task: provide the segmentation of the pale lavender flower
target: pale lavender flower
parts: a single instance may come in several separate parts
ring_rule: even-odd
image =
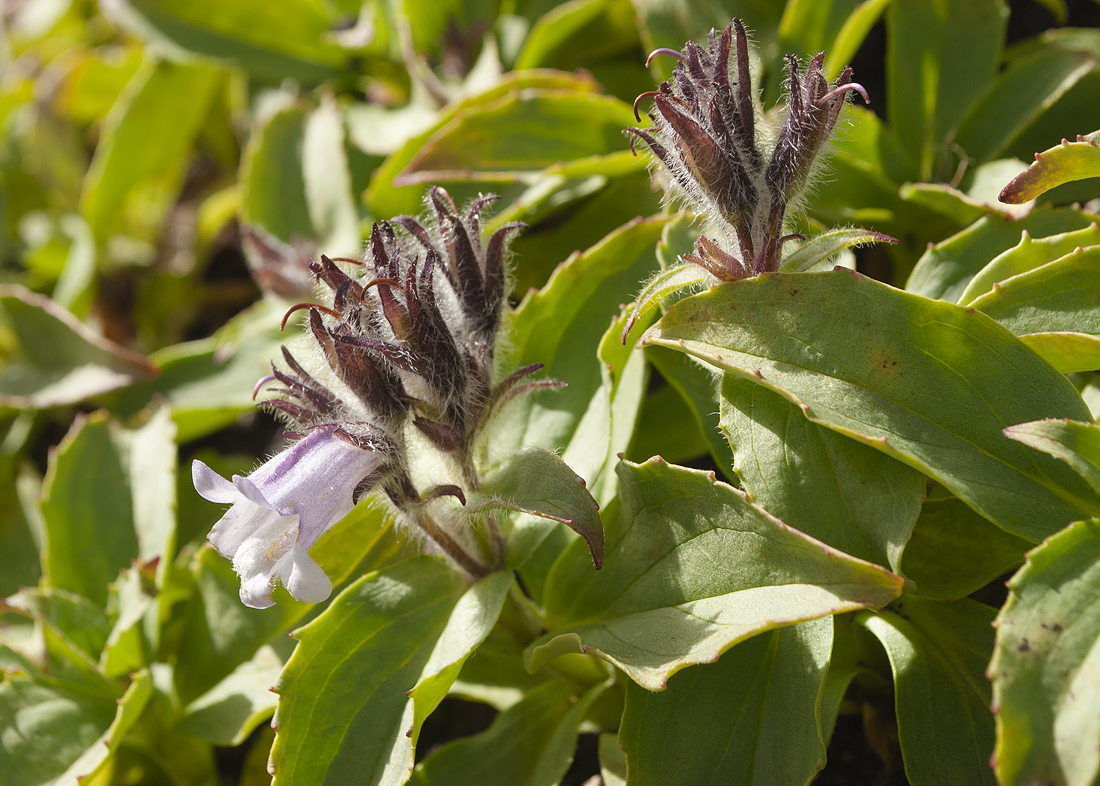
[[[193,484],[200,495],[211,502],[233,504],[210,532],[209,540],[218,552],[230,560],[241,579],[240,596],[243,603],[253,609],[273,606],[271,595],[278,579],[297,601],[322,602],[332,593],[331,581],[307,550],[335,523],[351,511],[360,496],[386,472],[388,460],[384,451],[364,449],[360,441],[333,425],[315,428],[246,477],[234,475],[230,482],[196,459],[192,466]]]

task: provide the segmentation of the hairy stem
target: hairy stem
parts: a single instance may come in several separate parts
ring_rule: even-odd
[[[425,511],[419,510],[413,517],[416,525],[454,561],[470,575],[476,579],[480,579],[489,573],[490,569],[466,552],[458,542],[432,519]]]

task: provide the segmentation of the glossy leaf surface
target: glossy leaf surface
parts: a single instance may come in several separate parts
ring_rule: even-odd
[[[187,706],[177,726],[181,731],[223,746],[240,745],[259,724],[270,717],[275,708],[278,698],[270,689],[276,684],[284,663],[270,647],[264,646],[259,649],[254,657],[240,666],[209,691]]]
[[[712,457],[727,480],[735,481],[733,450],[720,430],[719,401],[720,379],[714,374],[710,366],[682,353],[670,351],[662,347],[647,347],[644,352],[671,387],[675,389],[689,406],[706,441]]]
[[[645,389],[637,377],[645,372],[643,358],[635,358],[621,345],[601,364],[600,352],[608,353],[619,339],[606,331],[619,318],[623,294],[658,267],[653,248],[667,222],[663,218],[635,219],[607,236],[595,246],[565,261],[541,290],[530,292],[510,318],[510,339],[514,364],[543,363],[545,378],[568,381],[568,386],[524,397],[508,405],[498,418],[493,440],[497,448],[517,452],[531,446],[564,451],[563,460],[583,479],[596,497],[601,474],[607,474],[608,457],[614,458],[612,442],[616,435],[612,416],[621,382],[627,381],[619,408],[637,406],[641,402],[632,400]],[[509,541],[509,555],[516,565],[522,564],[553,529],[544,521],[520,515]],[[540,596],[539,587],[558,551],[552,550],[541,558],[540,578],[524,578],[537,600]],[[614,449],[615,453],[627,449],[630,433],[625,434],[626,443]]]
[[[1044,332],[1022,335],[1020,340],[1055,368],[1065,374],[1091,371],[1100,369],[1100,337],[1083,333],[1069,332]]]
[[[410,139],[374,172],[365,198],[372,214],[378,217],[387,217],[404,213],[414,214],[419,211],[425,187],[420,185],[397,186],[394,181],[412,162],[426,143],[435,135],[460,118],[463,112],[496,102],[514,92],[545,90],[590,93],[598,91],[598,86],[591,78],[546,69],[515,75],[503,79],[493,87],[450,106],[440,114],[436,123],[422,133]]]
[[[543,363],[546,378],[569,381],[568,387],[540,394],[532,400],[515,402],[504,420],[509,423],[509,432],[499,434],[500,440],[513,442],[517,448],[529,443],[553,450],[568,444],[576,433],[577,426],[603,382],[599,364],[595,359],[601,338],[611,321],[618,317],[623,295],[658,267],[652,250],[665,225],[665,219],[635,220],[608,235],[599,244],[563,263],[541,290],[529,294],[510,318],[510,340],[515,349],[514,364]],[[517,428],[512,425],[514,416],[522,419]],[[606,448],[600,448],[601,461]]]

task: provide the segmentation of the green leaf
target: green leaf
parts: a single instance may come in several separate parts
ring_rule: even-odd
[[[1014,139],[1005,153],[1031,163],[1036,151],[1042,151],[1064,138],[1074,141],[1078,135],[1100,127],[1100,107],[1096,104],[1100,96],[1100,69],[1093,69],[1077,82],[1055,103]],[[1095,195],[1095,185],[1085,182],[1062,187],[1057,194],[1050,194],[1045,200],[1067,204],[1074,202],[1086,202]],[[1055,47],[1061,49],[1086,49],[1064,41],[1077,37],[1071,33],[1093,34],[1096,30],[1064,28],[1060,30],[1052,30],[1031,40],[1048,41]],[[1100,49],[1091,48],[1090,54],[1095,58]],[[1015,46],[1026,48],[1026,41]],[[1094,34],[1093,41],[1100,43]],[[1071,35],[1061,36],[1062,31]]]
[[[42,510],[45,526],[43,567],[50,586],[74,592],[102,606],[107,602],[107,588],[139,553],[139,543],[135,529],[130,467],[125,450],[128,434],[101,413],[79,418],[53,454],[43,488]]]
[[[1100,176],[1100,149],[1093,134],[1086,138],[1081,136],[1074,142],[1062,141],[1059,145],[1037,154],[1035,162],[1006,186],[1001,193],[1001,201],[1012,204],[1020,204],[1035,198],[1058,185],[1087,178]]]
[[[734,455],[728,442],[720,430],[719,403],[719,389],[721,382],[716,376],[710,366],[682,353],[659,347],[646,347],[645,354],[668,384],[675,389],[690,409],[708,446],[710,454],[726,479],[736,482],[736,476],[733,471]],[[646,424],[646,428],[652,428],[652,424]]]
[[[562,523],[583,537],[588,546],[597,570],[603,564],[604,534],[598,511],[599,507],[586,487],[585,481],[575,473],[555,454],[542,449],[532,449],[515,456],[501,467],[488,474],[477,493],[468,500],[467,507],[472,513],[481,509],[500,508],[515,511]]]
[[[254,131],[243,154],[240,180],[242,188],[241,219],[262,226],[269,232],[285,242],[315,238],[302,160],[305,138],[310,119],[309,113],[301,106],[289,105],[271,115],[261,127]]]
[[[335,20],[325,13],[325,5],[308,0],[290,0],[277,6],[256,6],[246,0],[113,0],[103,11],[118,25],[148,42],[158,51],[176,60],[193,60],[196,55],[228,60],[263,80],[277,83],[288,77],[314,82],[339,75],[352,54],[329,40],[330,33],[335,31]]]
[[[443,697],[464,661],[494,625],[512,576],[504,572],[493,573],[470,588],[462,577],[441,558],[420,557],[365,576],[344,590],[322,614],[295,634],[299,642],[276,687],[279,697],[275,723],[277,734],[271,757],[275,784],[335,779],[370,784],[404,784],[411,770],[417,737],[424,719]]]
[[[713,474],[666,464],[655,458],[639,466],[624,462],[618,466],[621,488],[617,515],[605,511],[608,542],[605,568],[597,574],[574,544],[553,567],[545,595],[547,634],[526,651],[529,668],[537,669],[562,652],[594,652],[624,670],[631,678],[650,691],[663,689],[668,676],[690,665],[712,661],[731,646],[755,634],[787,624],[863,607],[883,605],[900,592],[901,579],[885,570],[837,552],[793,530],[748,502],[738,490],[713,480]]]
[[[958,498],[948,498],[925,500],[904,552],[900,570],[907,580],[906,591],[937,600],[954,600],[968,596],[1022,563],[1024,553],[1031,545],[1028,541],[1006,532],[985,519]]]
[[[0,735],[0,769],[4,774],[6,786],[37,786],[52,783],[71,765],[90,749],[102,747],[100,741],[110,728],[117,713],[126,710],[107,697],[94,697],[72,692],[39,679],[13,674],[0,683],[0,726],[10,733]]]
[[[1071,253],[1078,248],[1100,245],[1100,229],[1095,222],[1086,228],[1034,240],[1025,229],[1018,244],[996,256],[972,278],[958,301],[961,305],[969,305],[978,297],[992,291],[995,285],[1017,275],[1028,272]]]
[[[606,504],[617,496],[618,483],[614,468],[620,455],[628,449],[633,438],[648,387],[649,371],[645,353],[634,351],[642,330],[638,331],[623,342],[622,338],[628,318],[625,309],[603,335],[597,353],[603,379],[602,390],[606,391],[608,402],[608,415],[609,429],[606,449],[599,463],[599,467],[592,493],[601,504]],[[572,462],[579,440],[573,440],[563,456],[566,461]],[[578,427],[578,432],[587,431],[587,418],[599,409],[591,407],[586,413],[586,418]],[[646,322],[640,328],[649,327]]]
[[[103,606],[107,599],[107,587],[136,557],[148,561],[159,559],[157,574],[161,581],[175,550],[175,529],[176,446],[172,438],[175,429],[164,409],[156,411],[146,424],[135,430],[124,429],[101,414],[79,419],[54,453],[43,488],[42,509],[45,524],[44,567],[50,585],[75,592]]]
[[[140,718],[154,691],[153,678],[148,671],[142,671],[135,675],[127,690],[118,701],[114,719],[109,726],[66,770],[55,783],[78,783],[83,780],[94,782],[97,775],[107,770],[114,756]]]
[[[980,163],[1001,156],[1013,139],[1052,105],[1086,74],[1096,67],[1096,60],[1085,53],[1042,48],[1028,57],[1014,61],[1006,71],[999,75],[991,88],[971,108],[959,128],[955,141],[964,156]]]
[[[102,134],[85,181],[81,201],[81,212],[101,242],[119,225],[119,214],[137,192],[138,186],[152,179],[167,177],[178,182],[183,175],[189,152],[218,88],[224,85],[223,75],[217,70],[203,65],[162,61],[138,71],[106,118]]]
[[[1100,245],[1085,249],[1078,249],[1059,259],[1001,282],[990,291],[971,301],[970,306],[984,312],[1017,335],[1054,331],[1071,332],[1100,336]]]
[[[1098,283],[1095,260],[1100,259],[1100,245],[1084,249],[1078,248],[1061,258],[994,284],[992,289],[971,301],[971,306],[987,313],[1015,333],[1034,351],[1063,373],[1090,371],[1100,367],[1100,301],[1093,295]]]
[[[41,538],[39,528],[33,526],[22,499],[29,496],[28,508],[37,510],[41,481],[34,471],[24,464],[22,455],[27,448],[31,437],[35,418],[33,413],[25,413],[9,421],[0,428],[5,434],[0,443],[0,597],[10,595],[24,586],[37,585],[41,575],[39,555]],[[21,495],[20,485],[26,493]]]
[[[919,0],[894,0],[886,14],[888,45],[886,60],[888,109],[891,125],[911,157],[918,165],[922,181],[934,181],[942,150],[971,106],[988,88],[996,76],[1001,57],[1008,10],[1000,0],[946,0],[934,4]]]
[[[926,297],[958,302],[971,279],[988,264],[990,260],[1018,244],[1024,230],[1036,239],[1087,228],[1097,220],[1095,216],[1081,211],[1040,206],[1024,218],[1012,222],[997,216],[986,216],[952,237],[929,248],[914,268],[905,285],[907,291]]]
[[[39,409],[72,404],[152,376],[157,370],[148,360],[100,336],[50,300],[16,285],[0,284],[0,406]]]
[[[862,673],[880,686],[885,682],[881,672],[886,668],[885,657],[873,636],[855,625],[855,613],[833,616],[833,642],[828,669],[819,697],[817,708],[818,725],[822,740],[828,748],[834,733],[840,710],[852,681]]]
[[[832,653],[833,619],[822,618],[763,633],[731,648],[714,664],[697,666],[672,677],[665,692],[653,693],[630,683],[619,738],[625,747],[631,783],[639,786],[712,783],[735,784],[806,784],[825,763],[825,753],[815,713]]]
[[[342,114],[331,97],[327,97],[310,115],[303,130],[301,157],[304,190],[309,210],[309,217],[320,251],[332,255],[354,255],[359,252],[361,244],[358,213],[352,193],[351,175],[344,143],[345,134]],[[249,192],[253,205],[258,197],[254,192]],[[276,198],[285,196],[279,193]]]
[[[598,742],[598,753],[603,786],[626,786],[627,780],[627,763],[626,756],[619,745],[616,733],[601,733]]]
[[[478,180],[500,182],[521,180],[557,163],[612,153],[628,148],[621,130],[635,122],[630,106],[616,98],[569,90],[529,89],[507,94],[493,101],[474,105],[459,113],[424,140],[417,154],[394,180],[394,186],[404,186],[450,180]]]
[[[871,30],[893,0],[868,0],[855,6],[841,28],[836,34],[832,44],[827,49],[825,68],[826,74],[831,78],[835,78],[855,59],[857,52]]]
[[[409,139],[428,130],[436,125],[439,112],[424,88],[414,81],[409,103],[402,107],[392,108],[360,101],[350,102],[343,109],[349,142],[363,152],[373,156],[389,155],[402,147]]]
[[[598,91],[598,85],[589,77],[547,70],[512,75],[502,80],[492,88],[453,105],[440,114],[437,122],[429,129],[407,141],[398,151],[394,153],[372,174],[370,186],[365,196],[371,214],[382,219],[400,214],[416,214],[421,208],[425,186],[395,186],[394,181],[409,165],[428,141],[460,119],[465,112],[499,101],[513,93],[532,92],[549,92],[553,94],[562,92],[591,93]]]
[[[212,337],[170,346],[154,354],[153,359],[161,368],[157,379],[133,385],[117,394],[111,404],[112,411],[122,415],[137,413],[153,399],[164,397],[178,430],[177,439],[182,444],[216,431],[232,423],[243,413],[255,411],[251,393],[256,381],[270,371],[271,361],[279,356],[279,347],[288,337],[279,330],[283,310],[281,306],[265,300],[237,315]]]
[[[1065,0],[1037,0],[1037,2],[1049,11],[1054,18],[1056,25],[1065,25],[1068,14],[1068,9]]]
[[[51,296],[56,303],[80,318],[86,317],[96,296],[96,281],[97,265],[95,239],[90,226],[78,215],[71,214],[61,217],[60,228],[72,241],[62,269]]]
[[[787,3],[779,25],[780,49],[785,53],[792,53],[799,57],[812,56],[823,50],[830,51],[832,42],[840,29],[860,4],[857,0],[793,0]],[[834,78],[839,72],[829,74]]]
[[[186,707],[176,727],[180,731],[221,746],[234,746],[242,744],[257,726],[273,714],[278,698],[271,690],[278,680],[284,663],[270,646],[262,646],[252,658],[239,666],[227,677]]]
[[[1010,220],[1015,220],[1026,216],[1030,207],[1010,206],[997,201],[996,193],[972,195],[950,185],[935,183],[913,183],[903,185],[898,194],[907,204],[924,207],[950,220],[953,229],[969,224],[990,213],[1000,214]],[[998,186],[1022,170],[1024,166],[1022,162],[1011,161],[993,162],[984,166],[1000,170],[1003,164],[1008,171],[996,180]],[[979,177],[982,173],[979,166],[974,177]]]
[[[111,621],[102,609],[83,597],[63,590],[47,587],[40,589],[25,588],[3,601],[3,608],[19,612],[35,620],[42,626],[47,650],[51,657],[64,657],[87,664],[87,671],[94,671],[96,662],[106,643],[111,627]]]
[[[601,383],[592,396],[562,457],[570,470],[585,480],[596,503],[605,505],[617,495],[617,478],[613,470],[617,457],[629,448],[642,407],[648,383],[648,366],[643,353],[633,352],[637,334],[624,346],[620,340],[627,317],[623,312],[604,333],[596,351]],[[509,558],[512,564],[523,566],[521,576],[535,602],[541,601],[540,583],[562,550],[574,537],[563,531],[551,540],[550,534],[561,526],[547,527],[545,521],[538,522],[522,514],[515,522],[508,544]],[[586,538],[598,570],[603,558],[603,531],[599,529],[598,557],[595,539]]]
[[[604,382],[596,352],[608,325],[618,316],[623,291],[629,290],[658,266],[652,250],[667,220],[663,218],[637,219],[607,235],[601,242],[560,266],[543,289],[529,294],[509,318],[509,336],[516,366],[542,362],[548,378],[568,381],[568,387],[512,403],[502,419],[509,425],[493,435],[502,450],[511,442],[513,453],[530,444],[555,451],[569,444],[573,438],[584,439],[577,427]],[[598,451],[602,461],[606,448],[601,446]],[[595,480],[581,473],[589,483]]]
[[[1067,470],[1016,448],[1000,434],[1003,425],[1054,416],[1088,419],[1085,405],[1069,381],[981,312],[908,294],[845,269],[826,273],[762,276],[730,284],[680,302],[648,333],[644,341],[683,350],[783,395],[815,422],[870,445],[935,478],[986,517],[1011,533],[1037,542],[1087,511],[1100,509],[1100,499]]]
[[[663,303],[674,295],[680,293],[713,283],[713,279],[700,266],[690,263],[685,263],[663,270],[647,282],[636,298],[629,318],[626,324],[623,341],[639,319],[645,320],[652,317]]]
[[[445,627],[432,648],[431,654],[418,682],[406,695],[412,700],[413,716],[412,742],[414,749],[419,731],[426,719],[445,697],[467,659],[495,626],[507,594],[512,585],[512,575],[505,571],[498,571],[482,579],[459,599],[450,614]]]
[[[1100,489],[1100,427],[1094,423],[1050,419],[1018,424],[1004,429],[1005,436],[1065,461],[1085,479],[1093,489]]]
[[[139,557],[147,562],[160,558],[157,569],[158,585],[163,583],[163,576],[174,555],[176,536],[176,474],[178,457],[175,439],[176,429],[167,407],[161,407],[155,411],[144,425],[129,432],[126,446],[134,513],[134,523],[139,545]]]
[[[889,567],[897,573],[905,546],[918,515],[925,489],[923,475],[877,450],[808,420],[796,405],[764,387],[728,373],[721,387],[721,423],[734,451],[736,473],[753,501],[787,524],[850,555]]]
[[[996,644],[989,672],[992,681],[997,735],[993,764],[998,781],[1006,786],[1041,783],[1087,786],[1094,783],[1100,769],[1100,758],[1094,741],[1100,733],[1100,706],[1095,689],[1100,621],[1096,600],[1100,585],[1100,520],[1076,522],[1028,554],[1027,563],[1009,582],[1010,596],[997,618]]]
[[[497,625],[472,655],[466,660],[458,677],[449,690],[449,696],[486,703],[501,711],[511,708],[533,689],[549,679],[547,672],[529,673],[523,665],[523,647],[511,632],[505,630],[503,625]]]
[[[837,156],[850,166],[865,173],[876,176],[879,182],[891,186],[894,191],[899,184],[919,179],[914,165],[893,129],[889,126],[869,108],[851,104],[845,111],[845,116],[851,123],[850,128],[835,140]],[[823,182],[822,187],[828,188],[828,184]]]
[[[805,241],[793,252],[782,260],[780,267],[781,272],[806,272],[817,269],[845,249],[878,242],[897,243],[896,239],[878,232],[856,228],[826,230]]]
[[[139,563],[125,571],[113,586],[109,607],[115,620],[99,661],[102,672],[109,678],[119,678],[138,671],[154,661],[154,655],[159,648],[160,607],[153,583],[144,573]]]
[[[1100,369],[1100,338],[1087,334],[1072,332],[1045,332],[1033,334],[1026,334],[1018,338],[1060,372],[1067,374],[1091,371]]]
[[[73,68],[64,74],[60,93],[55,106],[61,115],[83,125],[98,122],[108,113],[120,94],[143,62],[143,48],[135,42],[115,47],[92,48],[72,51]]]
[[[420,786],[439,784],[450,786],[497,784],[512,786],[552,786],[558,783],[568,769],[573,757],[579,725],[591,704],[606,688],[606,684],[596,685],[577,698],[574,689],[562,681],[554,680],[535,688],[522,700],[499,715],[486,732],[446,744],[428,756],[413,774],[410,783]]]
[[[991,689],[984,672],[993,648],[993,609],[966,599],[947,604],[906,596],[878,614],[860,612],[856,620],[879,639],[886,651],[894,673],[895,699],[899,738],[907,778],[913,786],[948,784],[996,784],[989,763],[994,744],[993,716],[990,711]]]
[[[629,0],[573,0],[561,4],[539,17],[531,29],[513,68],[517,71],[542,67],[557,67],[565,70],[621,53],[636,51],[640,44],[633,5]]]
[[[544,285],[556,268],[573,254],[598,244],[611,228],[621,226],[641,215],[652,215],[661,211],[660,195],[653,190],[645,158],[630,159],[633,168],[625,172],[612,171],[568,177],[552,167],[540,174],[528,188],[508,207],[496,214],[487,229],[495,228],[509,221],[523,221],[528,227],[513,242],[511,249],[520,264],[515,265],[513,292],[519,295]],[[612,154],[595,160],[604,165],[610,165],[620,154]]]

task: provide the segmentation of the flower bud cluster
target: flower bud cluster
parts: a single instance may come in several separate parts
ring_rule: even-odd
[[[633,139],[641,139],[668,170],[675,185],[697,212],[709,218],[708,228],[717,238],[701,237],[693,255],[684,256],[725,282],[779,269],[783,242],[799,235],[782,235],[785,211],[804,186],[821,149],[835,126],[850,90],[867,97],[863,87],[851,81],[851,68],[845,70],[830,87],[823,72],[824,52],[815,57],[801,75],[795,58],[788,56],[790,83],[786,117],[769,154],[760,140],[749,64],[747,36],[741,22],[736,19],[719,36],[712,29],[706,49],[690,41],[682,51],[659,49],[649,56],[668,55],[679,59],[671,81],[637,97],[634,110],[645,98],[653,98],[652,128],[625,130]]]
[[[257,391],[273,382],[272,396],[260,404],[285,416],[294,429],[286,436],[298,442],[247,477],[224,481],[198,461],[194,471],[196,488],[210,500],[235,503],[210,536],[216,548],[232,560],[242,577],[242,598],[250,605],[267,605],[277,577],[289,589],[309,584],[310,601],[328,594],[313,571],[305,570],[303,540],[313,542],[368,491],[381,488],[404,518],[471,574],[486,573],[487,567],[460,542],[463,534],[439,523],[426,508],[431,501],[449,495],[465,505],[465,494],[478,488],[475,452],[478,433],[494,409],[521,392],[557,383],[525,380],[542,365],[527,366],[493,385],[494,352],[506,297],[506,258],[509,242],[522,224],[507,224],[483,241],[479,214],[496,196],[482,196],[461,212],[441,187],[429,191],[430,219],[424,222],[408,217],[375,223],[363,261],[322,257],[309,270],[331,292],[331,304],[299,303],[287,312],[308,310],[308,330],[329,369],[323,374],[312,373],[284,346],[284,368],[277,367],[257,384]],[[451,460],[453,482],[418,489],[409,463],[411,434]],[[309,508],[326,510],[327,521],[318,523]],[[319,459],[335,467],[329,476],[320,469]],[[308,468],[312,481],[295,471]]]

